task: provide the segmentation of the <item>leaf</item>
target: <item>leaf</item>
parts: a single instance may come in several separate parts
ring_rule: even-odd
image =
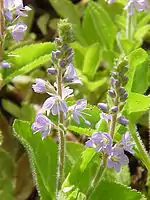
[[[147,90],[148,86],[148,70],[149,60],[148,55],[146,51],[140,48],[132,52],[129,56],[129,66],[128,77],[130,78],[127,85],[127,90],[128,92],[143,93]]]
[[[91,182],[93,176],[95,172],[96,168],[95,156],[97,156],[94,150],[95,149],[91,149],[87,148],[82,153],[80,157],[77,161],[73,167],[71,171],[68,175],[66,179],[63,184],[62,189],[64,191],[66,191],[67,195],[68,195],[73,192],[78,187],[81,192],[86,193],[89,186]]]
[[[56,178],[57,158],[57,146],[55,142],[49,137],[44,140],[41,139],[41,135],[37,134],[33,135],[33,133],[31,129],[31,123],[22,121],[20,120],[15,120],[13,127],[14,129],[14,133],[15,135],[18,139],[25,147],[28,152],[33,173],[33,175],[37,185],[37,188],[42,199],[43,200],[55,199],[55,192]]]
[[[128,98],[127,103],[125,107],[125,109],[127,112],[128,117],[132,122],[136,122],[139,117],[143,114],[143,112],[147,111],[150,107],[150,98],[149,96],[141,95],[143,94],[134,93],[130,93]]]
[[[10,80],[16,76],[25,74],[29,72],[37,67],[46,63],[49,61],[50,61],[50,54],[52,50],[53,49],[55,48],[53,43],[48,43],[48,42],[46,43],[37,44],[21,47],[23,48],[19,48],[11,52],[12,55],[16,55],[8,58],[7,61],[11,63],[12,65],[11,69],[7,70],[3,69],[4,84],[8,83]]]
[[[142,195],[134,190],[130,189],[130,188],[120,184],[114,183],[116,182],[101,181],[99,185],[96,188],[89,199],[90,200],[101,200],[99,199],[106,200],[136,200],[140,200],[142,197]]]
[[[93,79],[100,64],[101,56],[102,58],[100,44],[98,43],[96,44],[95,44],[89,47],[86,52],[84,59],[83,68],[83,72],[89,79]]]
[[[71,1],[67,0],[49,0],[52,5],[56,11],[61,17],[68,18],[69,21],[73,24],[79,25],[80,23],[80,17],[74,5]]]
[[[14,164],[11,157],[7,152],[2,149],[0,149],[0,199],[3,200],[14,200],[13,193],[13,187],[12,183],[14,174]]]
[[[90,17],[90,22],[92,22],[92,26],[89,25],[91,24],[86,23],[86,26],[89,26],[89,28],[87,27],[84,35],[89,34],[87,30],[90,28],[92,28],[91,30],[94,32],[96,32],[96,38],[98,34],[98,41],[96,42],[100,42],[101,46],[105,48],[106,49],[112,50],[114,43],[116,35],[116,28],[113,22],[106,11],[99,5],[96,3],[92,1],[90,1],[88,5],[89,9],[90,10],[86,13],[90,16],[87,16],[88,21]],[[84,26],[85,28],[85,25]]]
[[[136,40],[140,41],[142,44],[145,35],[150,32],[150,25],[149,24],[144,26],[143,26],[140,28],[136,30],[138,31],[136,31],[134,36]]]
[[[80,134],[83,134],[91,136],[94,130],[90,129],[92,128],[88,129],[89,128],[84,128],[77,126],[70,125],[66,128],[69,130]]]

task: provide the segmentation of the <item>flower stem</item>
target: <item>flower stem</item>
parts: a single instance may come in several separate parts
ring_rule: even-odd
[[[58,194],[61,189],[61,188],[63,181],[64,175],[65,159],[65,138],[64,131],[62,129],[58,128],[58,138],[59,142],[58,147],[59,145],[58,150],[58,160],[57,177],[56,194],[56,199],[58,198]],[[62,73],[60,68],[58,71],[57,81],[57,85],[58,89],[57,91],[59,96],[62,98]],[[59,124],[63,124],[63,112],[60,112],[60,115],[58,115],[58,122]]]
[[[0,49],[0,60],[2,60],[3,54],[3,41],[4,29],[5,25],[4,27],[5,23],[4,12],[4,0],[0,0],[0,34],[1,38]]]
[[[113,114],[110,124],[109,132],[112,138],[113,138],[115,131],[117,119],[118,110],[117,112]],[[118,106],[118,93],[115,99],[114,104],[116,106]]]
[[[144,145],[143,145],[141,140],[136,131],[135,125],[131,123],[129,125],[129,129],[130,133],[132,136],[134,140],[134,142],[135,142],[139,152],[140,156],[141,159],[143,163],[146,167],[149,173],[150,171],[150,160],[149,156],[144,147]]]
[[[126,35],[127,39],[132,40],[132,15],[130,15],[129,10],[128,8],[127,12],[126,25]]]
[[[100,182],[103,175],[105,171],[106,167],[106,158],[104,158],[101,162],[100,168],[98,168],[98,170],[96,172],[94,179],[93,179],[90,187],[89,187],[86,197],[87,195],[87,200],[89,199],[93,191],[99,183]]]

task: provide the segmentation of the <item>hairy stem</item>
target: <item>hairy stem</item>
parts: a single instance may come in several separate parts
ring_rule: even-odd
[[[117,119],[118,110],[117,112],[113,114],[110,124],[109,132],[112,138],[113,138],[115,131]],[[115,99],[114,105],[117,106],[118,106],[118,93],[117,96]]]
[[[4,0],[0,0],[0,34],[1,38],[0,49],[0,60],[2,60],[3,54],[3,41],[4,29],[5,25],[4,27],[5,22],[4,15]]]
[[[58,128],[58,138],[59,142],[58,147],[59,145],[58,150],[59,148],[58,153],[58,162],[57,177],[56,194],[57,198],[62,185],[64,176],[65,159],[65,138],[64,131],[62,129]],[[62,98],[62,73],[60,68],[58,71],[57,81],[57,85],[58,89],[57,91],[59,96]],[[60,115],[58,117],[58,122],[59,124],[63,124],[63,112],[60,112]]]
[[[98,168],[98,170],[96,172],[94,179],[93,179],[90,187],[89,187],[86,197],[87,195],[87,200],[89,199],[93,191],[99,183],[100,182],[106,168],[106,158],[104,158],[101,162],[100,168]]]
[[[139,152],[140,157],[143,163],[146,167],[149,173],[150,173],[150,160],[149,156],[144,147],[144,145],[143,145],[139,135],[137,134],[136,129],[134,124],[130,123],[129,125],[129,129],[130,133],[132,136],[134,140],[134,142],[135,142]]]

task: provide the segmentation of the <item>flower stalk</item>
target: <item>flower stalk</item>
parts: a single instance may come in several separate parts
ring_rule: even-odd
[[[64,174],[65,162],[65,138],[64,131],[62,129],[58,128],[58,143],[59,141],[58,146],[58,160],[57,177],[56,193],[56,197],[57,197],[62,185],[63,181]],[[58,71],[57,81],[57,85],[58,89],[57,91],[59,96],[62,98],[62,73],[60,68]],[[63,124],[63,113],[62,110],[58,116],[58,124]]]
[[[0,60],[2,60],[3,56],[3,41],[4,29],[5,25],[4,10],[4,0],[0,0],[0,33],[1,37],[0,50]]]

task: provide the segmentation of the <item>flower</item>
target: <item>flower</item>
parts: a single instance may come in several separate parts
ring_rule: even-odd
[[[27,29],[27,25],[21,22],[19,22],[15,25],[14,25],[11,31],[11,34],[14,40],[17,42],[20,40],[23,40],[23,34]]]
[[[112,117],[112,115],[111,114],[107,114],[102,112],[100,115],[100,118],[104,119],[106,122],[107,123],[111,121]]]
[[[4,68],[8,69],[12,67],[11,66],[7,61],[3,60],[0,64],[1,67]]]
[[[33,90],[37,93],[43,93],[47,92],[47,90],[46,86],[47,82],[45,80],[38,78],[36,79],[36,83],[32,85]]]
[[[111,153],[108,157],[107,160],[107,164],[108,168],[114,168],[118,173],[120,170],[122,168],[120,167],[129,163],[129,159],[128,158],[124,153],[123,149],[117,146],[114,146],[112,149]]]
[[[42,109],[45,113],[45,110],[48,114],[49,116],[50,112],[51,111],[53,115],[57,115],[61,113],[59,112],[63,112],[66,116],[68,109],[68,108],[65,101],[60,98],[59,96],[55,95],[53,96],[48,98],[44,103],[42,107]]]
[[[77,74],[73,64],[71,63],[67,66],[66,71],[64,75],[64,78],[65,82],[73,83],[77,83],[82,84],[82,83],[77,76]]]
[[[86,142],[86,147],[92,147],[98,152],[103,151],[109,155],[111,153],[112,147],[112,140],[111,136],[107,133],[103,132],[96,132],[94,133],[93,133],[91,138]]]
[[[35,121],[32,125],[32,130],[34,131],[33,134],[38,133],[36,132],[41,132],[42,134],[42,139],[43,139],[50,134],[52,123],[45,115],[41,114],[37,114],[36,117]]]
[[[33,90],[37,93],[45,93],[52,94],[50,93],[54,94],[53,93],[55,94],[55,90],[53,86],[47,81],[44,80],[40,78],[36,78],[35,82],[36,83],[32,85]]]
[[[123,133],[122,139],[120,144],[122,148],[126,151],[131,152],[129,153],[134,154],[134,152],[133,148],[134,144],[131,140],[130,133],[127,131],[124,135]]]
[[[148,1],[146,0],[129,0],[126,6],[125,5],[125,10],[128,10],[129,14],[132,15],[135,13],[135,9],[139,12],[143,11],[147,9],[148,9],[149,5],[148,6]]]
[[[15,14],[15,15],[24,17],[28,15],[25,13],[31,10],[31,8],[27,6],[24,7],[23,5],[23,1],[21,0],[4,0],[4,14],[6,18],[7,18],[9,22],[12,22],[13,18],[13,14]]]
[[[82,111],[86,108],[87,104],[87,100],[83,99],[79,99],[81,100],[77,100],[75,106],[74,104],[73,109],[72,116],[74,120],[75,120],[77,124],[80,124],[80,120],[79,117],[81,117],[84,121],[86,124],[90,125],[90,122],[86,120],[82,114],[87,114],[83,112]]]

